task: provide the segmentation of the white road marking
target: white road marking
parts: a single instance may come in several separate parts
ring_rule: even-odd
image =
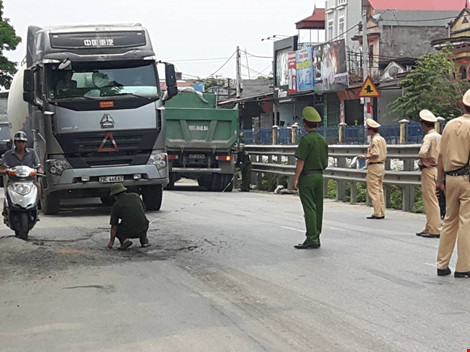
[[[282,228],[295,231],[303,233],[306,231],[304,230],[303,230],[295,228],[283,226],[279,226]]]

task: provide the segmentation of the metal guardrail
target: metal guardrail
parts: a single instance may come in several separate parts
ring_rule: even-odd
[[[418,159],[420,144],[405,144],[401,145],[387,145],[387,159],[385,166],[384,184],[399,186],[403,191],[403,210],[408,211],[413,210],[415,187],[419,187],[421,174],[419,170],[415,170],[415,163]],[[296,145],[246,145],[246,149],[252,159],[252,172],[257,173],[257,183],[260,188],[263,174],[268,175],[268,182],[273,183],[278,176],[288,176],[288,188],[292,190],[293,177],[295,173],[295,155]],[[358,155],[367,153],[367,145],[329,145],[330,166],[324,171],[325,184],[323,189],[327,192],[327,179],[334,179],[337,184],[337,200],[346,201],[346,183],[351,183],[351,204],[357,201],[356,194],[358,182],[366,183],[366,170],[348,168],[350,159]],[[390,203],[386,189],[385,191],[386,204]]]

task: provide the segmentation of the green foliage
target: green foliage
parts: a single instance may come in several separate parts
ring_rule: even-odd
[[[454,63],[452,59],[452,51],[450,47],[446,47],[440,52],[433,54],[427,54],[421,57],[417,62],[416,66],[399,84],[405,91],[405,95],[397,99],[390,104],[392,111],[398,112],[404,116],[413,117],[416,121],[419,117],[419,112],[423,109],[429,109],[437,116],[442,116],[448,119],[459,116],[463,113],[462,106],[460,102],[465,91],[470,88],[470,83],[466,80],[456,80],[457,74]]]
[[[327,198],[331,198],[335,199],[336,197],[336,181],[332,179],[329,179],[328,182],[328,186],[327,184],[328,191],[326,197]]]
[[[9,24],[9,19],[3,17],[3,2],[4,1],[0,0],[0,85],[8,89],[10,86],[13,76],[16,72],[16,63],[9,61],[4,55],[4,50],[8,51],[15,50],[17,46],[21,41],[20,37],[16,35],[14,28]]]
[[[385,187],[387,187],[387,191],[389,192],[390,196],[390,202],[389,206],[394,209],[402,209],[403,207],[403,193],[402,189],[398,186],[394,185],[389,185]]]
[[[363,203],[367,202],[366,201],[367,193],[366,184],[364,183],[358,183],[360,182],[356,183],[356,202]],[[351,201],[351,183],[347,183],[346,186],[346,201]]]
[[[422,195],[422,191],[421,187],[416,187],[415,190],[415,200],[412,212],[418,213],[422,213],[424,212],[424,208]]]

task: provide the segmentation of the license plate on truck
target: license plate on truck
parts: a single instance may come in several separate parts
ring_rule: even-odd
[[[205,155],[203,154],[189,154],[189,158],[194,159],[204,159],[205,157]]]
[[[124,181],[124,176],[101,176],[103,177],[99,177],[99,182],[102,183],[113,183],[120,182]]]

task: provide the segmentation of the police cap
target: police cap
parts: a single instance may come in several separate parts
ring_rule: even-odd
[[[320,115],[316,109],[310,106],[306,106],[302,111],[302,115],[303,119],[309,122],[321,122],[321,118]]]

